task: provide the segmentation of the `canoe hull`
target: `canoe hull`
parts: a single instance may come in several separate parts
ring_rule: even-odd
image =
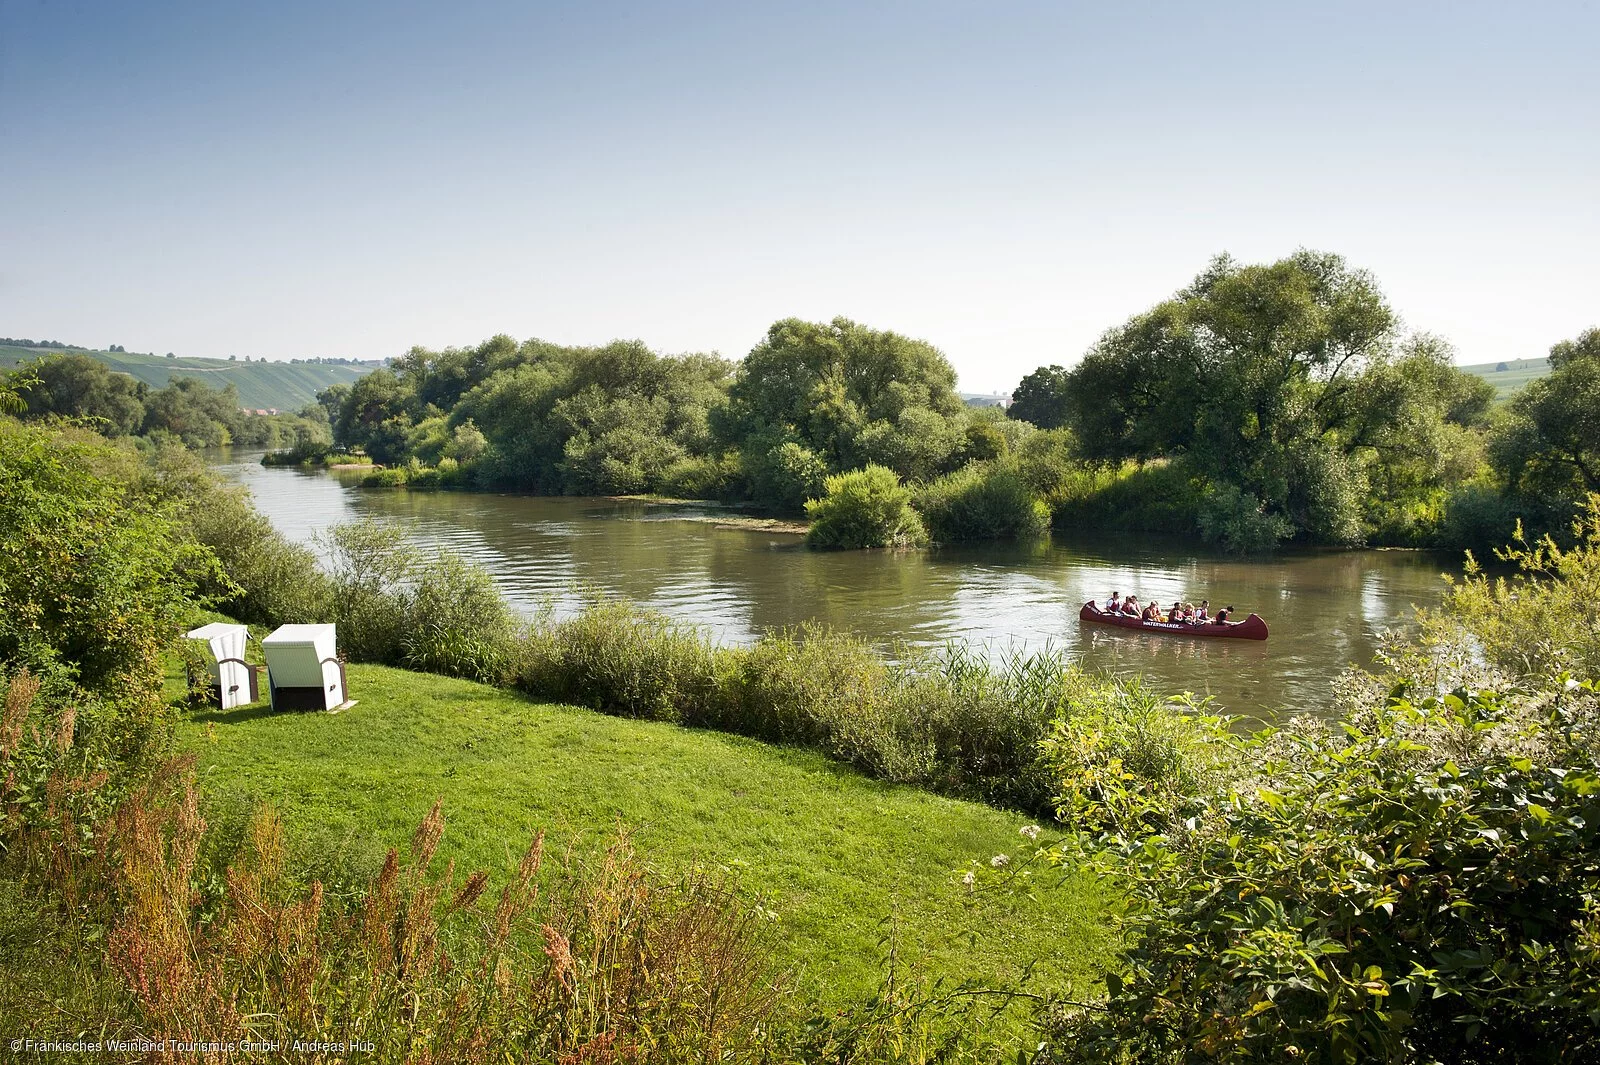
[[[1268,627],[1262,618],[1252,612],[1242,622],[1187,624],[1143,621],[1136,617],[1102,612],[1093,600],[1080,608],[1080,621],[1095,623],[1171,636],[1198,638],[1222,638],[1256,640],[1260,641],[1268,639]]]

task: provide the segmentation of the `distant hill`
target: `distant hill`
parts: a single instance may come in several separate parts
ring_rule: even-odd
[[[0,367],[11,367],[43,357],[67,352],[91,356],[156,388],[164,387],[172,376],[196,377],[219,389],[231,383],[237,387],[242,407],[295,410],[314,402],[316,392],[336,383],[349,383],[381,366],[382,362],[308,362],[242,361],[189,357],[168,357],[152,354],[63,347],[29,347],[0,343]]]
[[[982,394],[962,392],[958,393],[968,407],[976,407],[1005,406],[1010,401],[1010,396],[1004,393]]]
[[[1496,386],[1496,400],[1504,400],[1530,382],[1549,373],[1550,367],[1548,358],[1541,358],[1510,360],[1501,362],[1461,366],[1462,370],[1484,378]]]

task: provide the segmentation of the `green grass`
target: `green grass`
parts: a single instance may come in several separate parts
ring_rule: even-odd
[[[1460,367],[1466,372],[1482,377],[1496,386],[1496,400],[1504,400],[1533,380],[1547,375],[1550,371],[1549,359],[1542,358],[1507,360],[1503,362],[1478,364]]]
[[[336,383],[350,383],[374,369],[374,365],[363,365],[270,361],[237,361],[195,357],[167,358],[154,354],[74,349],[72,353],[88,355],[157,389],[166,386],[172,376],[186,376],[201,379],[210,387],[221,389],[231,382],[237,387],[242,407],[296,410],[314,402],[316,393]],[[62,352],[57,350],[0,345],[0,368],[11,367]]]
[[[834,1002],[877,986],[891,917],[900,959],[950,981],[1014,982],[1033,961],[1039,984],[1084,988],[1110,944],[1105,916],[1106,890],[1086,874],[1035,873],[1033,900],[1017,887],[1029,881],[983,876],[973,896],[959,882],[964,871],[1000,852],[1019,858],[1031,847],[1018,835],[1024,816],[873,781],[815,754],[720,734],[536,703],[495,687],[376,666],[353,666],[348,682],[359,705],[339,714],[272,714],[262,706],[197,716],[180,726],[180,742],[195,751],[211,817],[226,821],[257,801],[277,807],[305,867],[315,869],[340,853],[374,865],[386,847],[403,843],[437,798],[448,818],[441,855],[501,879],[511,871],[536,828],[546,827],[553,845],[591,853],[619,823],[632,828],[637,849],[667,874],[696,862],[735,868],[744,888],[775,913],[782,953],[806,992]]]

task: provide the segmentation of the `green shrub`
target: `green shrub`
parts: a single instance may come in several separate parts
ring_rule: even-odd
[[[403,660],[403,642],[408,630],[408,594],[421,563],[421,555],[399,528],[370,519],[334,526],[319,540],[327,556],[331,584],[327,619],[338,625],[340,650],[354,660],[396,664]]]
[[[1196,531],[1200,508],[1207,495],[1203,484],[1182,461],[1161,461],[1138,465],[1132,462],[1110,467],[1082,466],[1065,473],[1049,496],[1055,528],[1148,532],[1191,535]],[[1033,475],[1042,478],[1048,470],[1059,471],[1060,467],[1054,461]]]
[[[735,487],[739,477],[738,456],[730,455],[725,457],[707,456],[690,456],[674,462],[663,471],[658,489],[661,494],[682,499],[723,499],[735,494]]]
[[[1119,832],[1131,835],[1170,829],[1194,812],[1195,797],[1207,794],[1232,762],[1223,720],[1205,714],[1186,698],[1167,700],[1136,679],[1086,688],[1063,707],[1041,749],[1058,788],[1057,815],[1068,827],[1084,833]]]
[[[1500,560],[1515,567],[1515,574],[1490,579],[1470,556],[1464,580],[1451,586],[1446,595],[1445,621],[1464,630],[1477,650],[1501,674],[1514,680],[1529,680],[1569,672],[1583,679],[1600,679],[1600,495],[1590,495],[1582,519],[1573,525],[1574,546],[1564,550],[1550,537],[1528,544],[1518,524],[1514,544],[1495,553]]]
[[[973,464],[933,482],[917,493],[916,505],[933,539],[943,544],[1002,539],[1028,539],[1038,537],[1049,530],[1050,509],[1036,496],[1016,468],[1010,464],[977,465]]]
[[[759,438],[740,458],[752,498],[762,505],[784,511],[801,512],[808,500],[820,497],[825,490],[828,468],[824,459],[812,450],[793,440],[784,441],[763,450],[767,438]]]
[[[1312,720],[1221,746],[1238,750],[1215,780],[1204,781],[1166,817],[1091,821],[1066,854],[1095,860],[1129,890],[1126,949],[1109,977],[1104,1008],[1057,1014],[1049,1059],[1067,1062],[1236,1061],[1564,1062],[1600,1056],[1600,690],[1600,634],[1593,608],[1600,591],[1600,498],[1594,498],[1573,548],[1521,543],[1501,553],[1519,575],[1491,581],[1475,570],[1448,591],[1443,611],[1424,615],[1420,636],[1387,645],[1378,675],[1354,672],[1334,687],[1342,717],[1331,725]],[[1084,808],[1077,800],[1062,802],[1064,817]],[[1064,763],[1063,779],[1082,773]]]
[[[1454,488],[1445,500],[1437,540],[1440,545],[1477,552],[1487,556],[1511,537],[1521,516],[1517,504],[1494,486],[1480,481],[1472,481]]]
[[[0,416],[0,595],[0,668],[65,669],[83,685],[111,697],[150,700],[161,679],[160,656],[204,584],[216,585],[219,575],[215,556],[187,536],[172,516],[142,489],[140,460],[81,430],[40,428]]]
[[[926,532],[911,505],[911,495],[891,469],[870,464],[863,469],[827,477],[824,498],[808,500],[805,505],[811,524],[807,537],[807,545],[820,548],[856,548],[913,545],[925,542]]]
[[[1189,820],[1158,837],[1141,829],[1114,834],[1101,860],[1130,894],[1125,956],[1108,976],[1104,1007],[1065,1015],[1057,1022],[1052,1059],[1068,1062],[1237,1061],[1549,1062],[1591,1060],[1600,1045],[1600,782],[1593,750],[1559,740],[1572,719],[1595,715],[1595,689],[1591,683],[1541,700],[1545,749],[1523,754],[1529,719],[1501,695],[1467,690],[1411,702],[1403,687],[1346,727],[1250,740],[1242,752],[1256,773],[1230,791],[1200,796]],[[1449,758],[1446,739],[1465,738],[1477,757]]]
[[[1231,484],[1213,485],[1198,508],[1198,527],[1203,539],[1235,553],[1253,554],[1271,551],[1294,532],[1292,524],[1282,515],[1268,512],[1259,498]]]
[[[364,475],[359,483],[361,488],[386,488],[403,487],[407,485],[410,479],[408,470],[404,467],[387,467],[374,470]]]
[[[716,691],[717,652],[706,636],[677,625],[659,615],[642,612],[626,602],[597,602],[572,619],[535,625],[516,650],[512,667],[512,684],[528,693],[632,717],[681,722],[697,708],[714,702]]]
[[[401,659],[408,668],[489,682],[499,681],[511,648],[515,629],[512,615],[487,571],[447,552],[418,564],[406,609],[406,623],[400,645]]]
[[[612,713],[711,728],[814,749],[880,778],[1035,812],[1048,811],[1054,783],[1040,756],[1040,745],[1062,708],[1098,684],[1057,654],[1015,655],[991,663],[958,646],[934,655],[903,650],[893,664],[860,638],[816,628],[769,634],[749,648],[716,646],[703,634],[622,603],[602,603],[571,619],[535,624],[516,650],[509,672],[512,685],[532,695],[584,705]]]

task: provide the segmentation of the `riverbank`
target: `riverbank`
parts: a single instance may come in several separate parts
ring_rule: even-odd
[[[399,527],[422,548],[454,550],[487,570],[514,609],[531,618],[548,606],[558,618],[579,613],[592,595],[638,602],[727,644],[750,644],[766,633],[815,623],[859,635],[889,654],[900,644],[932,649],[954,640],[987,657],[1052,647],[1095,670],[1122,676],[1142,675],[1164,690],[1211,696],[1228,712],[1265,716],[1319,708],[1327,679],[1349,665],[1373,662],[1383,631],[1412,625],[1412,608],[1436,605],[1443,589],[1439,573],[1459,569],[1459,560],[1403,551],[1291,552],[1249,561],[1206,550],[1190,539],[1063,532],[1037,544],[985,544],[912,551],[817,552],[798,549],[795,535],[716,520],[675,520],[699,508],[650,505],[636,499],[551,497],[446,491],[363,491],[354,484],[359,474],[325,474],[262,467],[247,454],[220,468],[225,477],[247,486],[261,510],[286,537],[313,548],[337,525],[366,517]],[[1114,590],[1164,602],[1206,599],[1263,615],[1273,631],[1267,644],[1245,648],[1096,630],[1076,620],[1082,602],[1103,599]]]
[[[1022,816],[872,780],[815,753],[661,723],[627,720],[528,699],[486,685],[377,666],[351,665],[348,683],[358,706],[341,714],[274,714],[263,705],[186,717],[178,741],[197,756],[208,821],[241,824],[254,804],[268,803],[282,815],[295,868],[332,879],[365,879],[441,797],[448,826],[439,854],[465,868],[486,868],[495,882],[513,873],[521,847],[537,828],[548,829],[552,851],[568,847],[584,859],[621,823],[668,878],[695,864],[736,871],[742,891],[769,913],[782,956],[807,994],[837,1005],[874,991],[889,949],[927,978],[1015,987],[1028,970],[1030,989],[1087,990],[1110,948],[1106,889],[1087,874],[1066,874],[1058,891],[969,894],[962,876],[1000,853],[1020,859],[1037,845],[1020,835]]]

